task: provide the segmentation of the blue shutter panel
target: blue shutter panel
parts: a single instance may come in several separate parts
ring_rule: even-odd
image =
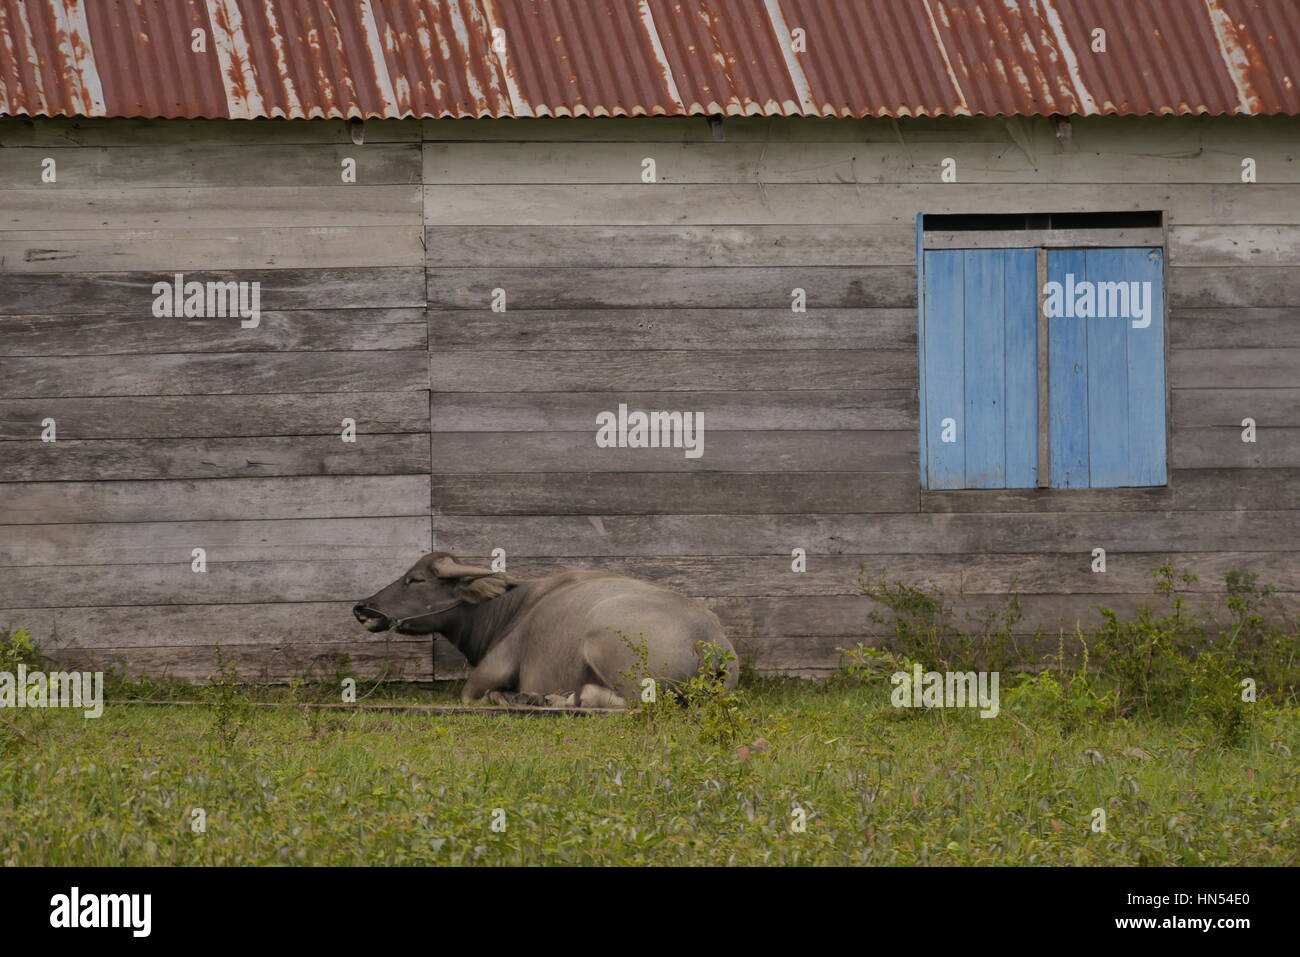
[[[1127,330],[1129,323],[1123,319],[1094,316],[1083,321],[1087,348],[1088,458],[1087,484],[1092,487],[1114,487],[1129,485],[1129,398],[1127,364]],[[1087,250],[1084,256],[1085,276],[1092,283],[1117,281],[1123,270],[1124,249]]]
[[[965,487],[964,368],[963,354],[964,334],[964,259],[961,251],[939,250],[924,252],[925,299],[923,339],[926,389],[926,420],[921,426],[926,430],[924,446],[927,450],[926,486],[932,489],[957,489]],[[943,423],[947,418],[956,420],[956,443],[942,442]]]
[[[924,327],[922,331],[925,392],[922,448],[926,450],[925,486],[934,489],[1032,487],[1036,484],[1037,414],[1035,250],[990,249],[986,250],[931,250],[924,253]],[[946,444],[942,439],[945,419],[955,420],[956,442]]]
[[[1063,315],[1050,318],[1048,333],[1049,365],[1050,487],[1059,488],[1083,488],[1089,485],[1088,454],[1088,377],[1086,320]],[[1081,250],[1048,251],[1047,280],[1067,285],[1069,275],[1079,281],[1086,273],[1085,252]]]
[[[966,437],[966,488],[1005,488],[1005,417],[1004,288],[1003,252],[999,250],[967,250],[962,253],[965,262],[964,339],[963,350],[965,415],[961,421]]]
[[[1051,464],[1051,486],[1061,488],[1163,485],[1166,481],[1165,396],[1163,306],[1160,250],[1136,248],[1048,251],[1048,281],[1062,283],[1068,300],[1071,288],[1087,282],[1094,296],[1093,316],[1053,316],[1049,321],[1049,388]],[[1127,315],[1101,315],[1104,284],[1124,284],[1110,303],[1111,307],[1128,301]],[[1126,300],[1133,283],[1141,284],[1147,319],[1135,316],[1134,302]]]
[[[1033,249],[1009,249],[1003,251],[1005,259],[1005,286],[1004,309],[1005,318],[1006,456],[1006,488],[1033,488],[1037,486],[1038,466],[1038,413],[1037,318],[1038,314],[1037,251]]]
[[[1165,351],[1162,250],[1153,248],[1126,250],[1126,273],[1132,281],[1151,282],[1150,326],[1135,329],[1130,322],[1127,327],[1127,378],[1129,394],[1129,484],[1135,486],[1165,485],[1167,481],[1167,459]]]

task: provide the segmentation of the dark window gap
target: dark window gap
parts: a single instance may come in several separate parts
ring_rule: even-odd
[[[1162,227],[1162,215],[1160,211],[1142,211],[1075,213],[944,214],[927,214],[923,216],[923,231],[963,231],[1067,229],[1098,229]]]

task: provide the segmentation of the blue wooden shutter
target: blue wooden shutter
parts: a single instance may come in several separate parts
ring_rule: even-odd
[[[922,436],[924,485],[932,489],[1035,487],[1037,474],[1036,251],[1031,249],[925,250],[921,346],[923,359]],[[944,421],[954,422],[955,442],[943,442]]]
[[[1053,315],[1049,318],[1049,415],[1052,487],[1067,488],[1164,485],[1166,481],[1165,380],[1161,250],[1145,248],[1119,249],[1055,250],[1048,251],[1048,282],[1062,285],[1062,302],[1072,310],[1080,295],[1092,295],[1091,316]],[[1149,320],[1133,318],[1133,303],[1121,310],[1131,283],[1149,283],[1141,289]],[[1103,284],[1125,283],[1102,294]],[[1098,316],[1103,307],[1111,314]]]

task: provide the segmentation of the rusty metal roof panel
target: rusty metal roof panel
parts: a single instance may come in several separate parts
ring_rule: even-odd
[[[499,54],[506,65],[505,76],[517,101],[515,116],[601,116],[679,114],[685,112],[676,98],[673,75],[663,61],[650,4],[613,0],[547,0],[535,4],[497,0],[483,4],[504,34],[506,53]]]
[[[689,4],[667,0],[651,0],[647,5],[654,14],[652,22],[686,114],[762,115],[796,115],[804,111],[790,68],[791,58],[787,56],[771,21],[771,7],[749,0],[702,0]]]
[[[934,0],[914,3],[898,3],[891,0],[864,0],[849,4],[824,4],[816,0],[779,0],[787,29],[804,29],[809,53],[798,54],[798,63],[808,86],[808,98],[814,112],[823,115],[854,117],[864,115],[861,104],[872,103],[869,115],[904,116],[927,115],[960,115],[972,112],[964,99],[948,53],[937,30]]]
[[[93,50],[107,107],[104,113],[85,115],[156,116],[196,116],[219,117],[236,115],[224,89],[216,55],[195,53],[191,49],[192,30],[203,29],[211,33],[208,17],[201,4],[155,0],[121,3],[78,3],[68,0],[7,0],[12,3],[71,10],[82,6],[89,33],[85,45]]]
[[[0,115],[142,117],[461,117],[681,115],[888,116],[1000,114],[1300,113],[1300,17],[1292,0],[379,0],[0,0]],[[1105,31],[1105,51],[1094,49],[1097,30]]]
[[[382,71],[395,104],[377,114],[386,117],[421,116],[490,117],[515,115],[519,105],[512,99],[507,72],[508,58],[493,48],[493,30],[502,29],[491,6],[477,0],[442,0],[438,2],[417,2],[413,0],[374,0],[342,6],[363,8],[357,28],[361,36],[353,41],[369,50]]]

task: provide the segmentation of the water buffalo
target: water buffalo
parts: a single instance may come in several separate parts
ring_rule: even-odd
[[[464,565],[452,553],[436,552],[425,555],[398,580],[355,605],[352,613],[369,632],[392,629],[401,634],[442,634],[475,666],[460,696],[467,703],[489,699],[496,703],[561,704],[589,707],[622,707],[629,695],[639,695],[642,677],[649,676],[668,689],[699,673],[703,656],[729,689],[736,685],[738,670],[734,652],[715,615],[700,603],[664,587],[630,577],[598,571],[566,571],[536,579],[514,580],[489,569]]]

